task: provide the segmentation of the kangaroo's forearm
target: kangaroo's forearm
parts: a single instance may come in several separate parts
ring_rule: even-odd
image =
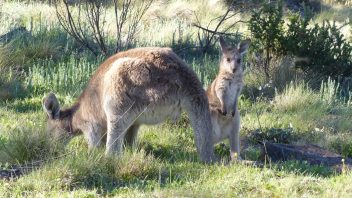
[[[226,110],[225,99],[226,94],[225,96],[225,90],[221,89],[218,89],[214,92],[216,92],[216,95],[220,103],[220,110],[222,114],[226,115],[227,114]]]

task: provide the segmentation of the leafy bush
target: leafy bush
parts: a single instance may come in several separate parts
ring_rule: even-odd
[[[308,74],[318,74],[326,77],[330,76],[336,79],[339,77],[347,77],[352,75],[352,44],[346,40],[334,21],[332,23],[325,21],[322,25],[316,24],[310,28],[309,24],[311,17],[311,12],[307,9],[304,18],[298,14],[291,14],[286,28],[284,25],[281,2],[276,4],[266,4],[258,11],[253,13],[249,23],[249,28],[251,32],[253,39],[252,51],[264,57],[263,60],[262,68],[265,73],[268,80],[271,76],[269,74],[269,66],[273,57],[279,57],[286,54],[292,55],[296,57],[296,67]]]
[[[247,160],[256,161],[260,160],[262,153],[262,151],[260,147],[252,146],[248,146],[250,147],[246,148],[242,151],[243,153],[244,158]]]
[[[296,66],[306,72],[311,73],[318,73],[327,76],[337,77],[340,76],[346,77],[352,75],[352,44],[347,41],[346,40],[335,23],[325,22],[321,25],[315,24],[312,28],[308,27],[308,21],[297,14],[291,16],[286,33],[285,47],[287,51],[297,57],[299,57]]]
[[[283,32],[284,22],[282,18],[283,17],[282,6],[281,2],[280,2],[276,4],[266,4],[258,11],[254,11],[249,22],[249,29],[253,38],[252,41],[252,50],[256,53],[264,57],[262,63],[259,67],[265,74],[267,81],[270,77],[269,70],[270,64],[274,54],[282,54],[282,48]]]
[[[337,3],[338,4],[347,5],[352,3],[348,0],[323,0],[326,2],[324,3],[332,4],[333,5]]]
[[[296,139],[296,137],[294,134],[293,128],[283,128],[285,129],[279,128],[271,128],[263,131],[259,130],[255,130],[253,133],[249,134],[249,140],[253,143],[255,144],[259,142],[265,142],[267,141],[277,143],[289,143]]]
[[[217,144],[214,148],[215,150],[215,154],[221,158],[224,159],[230,159],[230,147],[223,143],[219,143],[221,144]]]
[[[340,139],[338,139],[331,143],[331,147],[340,154],[344,157],[352,158],[352,141],[348,141]]]

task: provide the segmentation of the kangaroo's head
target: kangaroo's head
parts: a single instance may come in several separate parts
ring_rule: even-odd
[[[220,69],[221,71],[225,71],[231,73],[242,72],[242,60],[245,53],[246,55],[250,42],[250,40],[245,40],[240,42],[236,47],[232,47],[228,46],[223,38],[224,37],[220,37],[220,45],[222,53],[221,59],[220,62]]]
[[[48,132],[53,138],[58,139],[70,139],[73,135],[72,119],[73,115],[77,108],[76,109],[75,105],[71,108],[64,110],[60,110],[60,105],[54,93],[50,93],[50,94],[43,98],[42,102],[43,108],[47,115],[47,130]]]

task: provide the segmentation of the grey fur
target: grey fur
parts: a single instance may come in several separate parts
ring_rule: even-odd
[[[60,110],[58,118],[48,117],[48,128],[55,133],[59,130],[76,134],[83,132],[91,149],[98,146],[106,139],[106,155],[122,153],[124,141],[127,145],[132,145],[138,132],[139,126],[143,124],[156,124],[162,122],[166,117],[175,118],[180,114],[181,109],[185,109],[188,114],[194,130],[195,140],[200,159],[205,162],[210,162],[214,160],[212,137],[212,127],[207,98],[202,86],[195,73],[169,48],[137,48],[114,55],[101,64],[89,82],[87,87],[73,106],[65,110]],[[52,106],[59,106],[57,100],[53,100],[50,95],[43,100],[45,112],[50,113]]]
[[[238,108],[238,99],[243,86],[243,76],[242,59],[248,48],[250,41],[243,41],[236,47],[230,49],[224,40],[221,36],[220,39],[220,43],[222,54],[220,62],[220,66],[219,73],[216,78],[208,88],[207,93],[210,107],[213,129],[213,144],[217,143],[229,137],[232,159],[239,158],[240,150],[240,141],[239,137],[240,123],[240,114]]]

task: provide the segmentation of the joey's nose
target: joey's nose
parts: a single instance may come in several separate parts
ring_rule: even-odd
[[[233,68],[233,73],[237,72],[236,71],[236,68]]]

